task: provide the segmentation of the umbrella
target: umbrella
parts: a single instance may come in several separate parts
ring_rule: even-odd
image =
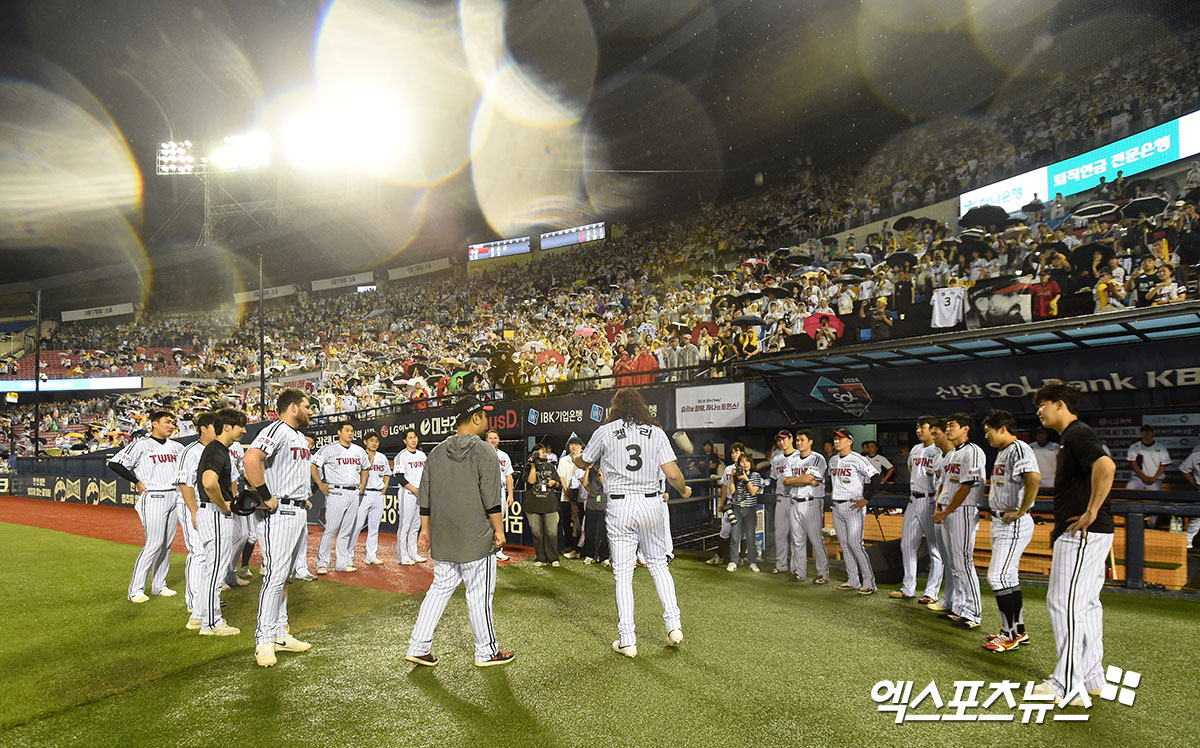
[[[917,223],[917,219],[910,215],[908,216],[904,216],[896,220],[892,227],[896,230],[903,231]]]
[[[821,320],[826,318],[829,322],[829,326],[834,329],[837,336],[840,338],[844,330],[844,323],[834,314],[820,312],[812,314],[805,318],[803,325],[803,331],[811,337],[815,339],[818,330],[821,326]]]
[[[560,364],[565,363],[565,357],[560,352],[550,349],[539,352],[535,359],[535,363],[540,366],[545,360],[553,360]]]
[[[522,346],[521,350],[526,351],[543,351],[549,348],[548,346],[540,341],[529,341]]]
[[[789,259],[801,265],[808,265],[812,263],[814,259],[813,255],[806,250],[793,250],[789,255]]]
[[[764,260],[756,258],[752,258],[743,262],[742,265],[744,267],[757,267],[764,266],[767,264]]]
[[[1021,210],[1026,213],[1044,211],[1044,204],[1040,199],[1036,199],[1022,206]]]
[[[1094,242],[1077,247],[1072,253],[1071,258],[1072,267],[1078,269],[1091,269],[1094,253],[1098,252],[1102,254],[1101,261],[1106,262],[1109,257],[1113,256],[1114,252],[1112,244],[1102,244]]]
[[[857,253],[854,253],[853,256],[855,259],[865,263],[874,263],[874,259],[873,255],[861,252]]]
[[[652,336],[657,334],[657,327],[653,324],[649,322],[643,322],[635,331],[640,334],[647,334]]]
[[[837,238],[831,236],[827,237],[820,238],[821,243],[828,246],[837,246],[838,242]]]
[[[1124,183],[1121,196],[1126,197],[1133,197],[1137,192],[1137,188],[1141,187],[1144,194],[1153,183],[1151,179],[1147,178],[1129,180]]]
[[[575,335],[581,337],[590,337],[596,333],[596,329],[593,327],[582,326],[575,330]]]
[[[604,304],[608,308],[619,308],[622,306],[619,302],[611,301]]]
[[[886,263],[892,267],[915,266],[918,260],[916,256],[909,252],[896,252],[886,258]]]
[[[1005,239],[1016,237],[1022,234],[1029,232],[1029,227],[1023,224],[1018,226],[1014,226],[1005,230],[1001,236]]]
[[[438,364],[448,366],[462,367],[462,362],[457,359],[453,357],[447,356],[439,359]]]
[[[706,329],[712,337],[718,336],[719,328],[716,323],[709,321],[705,321],[697,324],[692,330],[692,337],[697,340],[701,337],[701,332]]]
[[[871,271],[867,268],[863,267],[850,267],[845,269],[840,277],[842,279],[849,275],[858,276],[864,276],[869,275]]]
[[[781,287],[772,286],[762,289],[762,295],[769,298],[778,299],[791,298],[791,293],[787,290]]]
[[[1130,201],[1121,208],[1121,215],[1126,218],[1142,216],[1149,216],[1161,214],[1167,206],[1167,201],[1158,197],[1151,196],[1138,198]]]
[[[1008,218],[1008,213],[1004,208],[994,205],[980,205],[971,209],[959,219],[959,226],[990,226],[1003,224]]]
[[[1072,212],[1072,216],[1083,219],[1094,219],[1114,212],[1118,210],[1118,206],[1110,202],[1102,201],[1097,202],[1089,202],[1084,204]]]
[[[673,328],[674,332],[678,334],[682,334],[690,331],[690,327],[686,324],[681,322],[672,322],[669,326]]]
[[[471,357],[464,363],[469,366],[484,365],[488,365],[490,362],[486,359],[479,357]]]
[[[712,277],[713,280],[720,280],[722,281],[727,280],[727,276],[720,274],[713,274]]]
[[[982,254],[992,247],[989,244],[981,239],[973,237],[966,237],[961,242],[959,251],[969,256],[970,253],[977,250]]]
[[[734,319],[732,323],[737,326],[765,326],[765,321],[760,317],[756,315],[743,315]]]

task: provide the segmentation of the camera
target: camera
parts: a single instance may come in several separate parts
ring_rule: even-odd
[[[735,512],[731,508],[727,508],[724,512],[724,516],[731,526],[734,526],[738,524],[739,520]]]

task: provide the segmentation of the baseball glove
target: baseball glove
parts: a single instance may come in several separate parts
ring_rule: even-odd
[[[260,510],[267,511],[267,508],[261,496],[256,491],[250,490],[240,492],[235,498],[231,506],[232,513],[242,516],[250,516],[256,511]]]

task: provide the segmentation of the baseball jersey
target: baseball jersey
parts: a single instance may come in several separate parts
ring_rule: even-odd
[[[945,476],[945,491],[943,500],[947,505],[951,502],[960,485],[971,482],[971,489],[961,506],[983,506],[986,457],[979,446],[970,442],[965,442],[948,453],[944,466]]]
[[[1200,448],[1197,448],[1185,458],[1180,467],[1180,471],[1185,474],[1190,474],[1200,484]]]
[[[1031,449],[1038,463],[1042,486],[1053,487],[1054,483],[1059,446],[1058,443],[1048,441],[1043,447],[1035,442],[1030,444]]]
[[[377,451],[373,458],[367,453],[368,477],[365,489],[373,491],[382,491],[386,486],[386,476],[390,474],[390,466],[386,457],[383,453]]]
[[[393,474],[403,474],[404,477],[400,485],[400,492],[414,496],[405,486],[406,483],[419,488],[422,475],[427,458],[424,452],[419,449],[411,452],[406,448],[399,452],[394,461]]]
[[[935,452],[932,463],[933,467],[933,475],[934,491],[936,502],[940,505],[948,504],[952,496],[952,491],[950,495],[946,495],[946,487],[948,482],[946,478],[947,473],[946,468],[950,459],[951,452],[942,452],[940,447],[934,446]]]
[[[231,480],[235,482],[244,475],[244,461],[245,449],[240,442],[234,442],[230,445],[229,450],[231,465]]]
[[[497,454],[499,463],[500,477],[500,484],[501,504],[506,503],[508,498],[507,493],[507,477],[513,475],[515,471],[512,466],[511,458],[503,451],[497,448]]]
[[[865,485],[879,472],[872,463],[859,453],[851,452],[844,456],[836,454],[829,460],[828,470],[832,483],[832,493],[831,497],[834,502],[855,501],[863,498]]]
[[[875,466],[878,472],[882,475],[889,469],[894,467],[892,462],[887,458],[881,454],[878,453],[873,456],[863,456]]]
[[[118,452],[111,461],[130,470],[149,491],[172,491],[176,485],[175,477],[179,466],[179,457],[183,450],[182,445],[170,439],[160,440],[147,436],[136,440]]]
[[[914,495],[928,495],[935,494],[937,490],[937,483],[934,478],[934,460],[942,455],[939,448],[932,444],[925,446],[917,443],[909,452],[908,459],[910,478],[910,493]]]
[[[277,421],[260,432],[249,448],[258,449],[266,455],[264,462],[264,477],[269,491],[275,498],[298,499],[307,498],[310,494],[312,456],[305,436],[283,421]]]
[[[313,464],[317,466],[326,483],[332,486],[352,487],[357,488],[361,478],[361,472],[370,468],[370,462],[365,451],[361,446],[353,443],[344,448],[339,441],[320,448],[312,458]]]
[[[675,455],[663,430],[656,425],[631,423],[621,420],[604,424],[594,432],[583,452],[582,459],[589,463],[599,462],[606,479],[606,491],[609,496],[631,494],[656,494],[661,491],[660,474],[661,466],[675,461]]]
[[[1132,463],[1139,463],[1139,468],[1142,473],[1152,478],[1161,466],[1169,465],[1171,461],[1169,454],[1165,446],[1158,442],[1147,445],[1139,441],[1131,445],[1128,450],[1126,459]]]
[[[1025,485],[1023,476],[1030,473],[1037,473],[1039,469],[1035,455],[1029,445],[1018,440],[998,452],[992,471],[992,482],[988,497],[988,505],[991,512],[995,513],[1018,510],[1023,500]]]
[[[195,492],[197,487],[195,483],[196,471],[200,458],[205,446],[198,441],[194,441],[186,446],[181,453],[174,482],[178,485],[186,485]]]
[[[823,496],[823,484],[827,467],[825,457],[812,450],[807,457],[802,457],[799,450],[795,450],[789,455],[780,455],[779,465],[773,467],[776,471],[776,476],[778,483],[777,491],[780,495],[798,499],[808,499]],[[813,475],[818,483],[800,486],[789,486],[784,484],[783,479],[789,477],[798,477],[805,475]]]
[[[963,319],[965,288],[960,286],[953,287],[939,288],[934,291],[932,301],[932,318],[931,327],[936,328],[954,327]]]

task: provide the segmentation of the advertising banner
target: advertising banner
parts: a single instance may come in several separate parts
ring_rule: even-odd
[[[450,262],[448,258],[440,258],[431,261],[394,268],[388,270],[388,276],[389,280],[395,280],[420,276],[451,268]]]
[[[1010,212],[1020,211],[1022,206],[1032,201],[1035,194],[1046,203],[1054,197],[1047,198],[1046,188],[1047,182],[1047,167],[1042,167],[971,191],[960,196],[959,216],[963,215],[972,208],[982,205],[997,205]]]
[[[1179,120],[1175,120],[1136,134],[1113,143],[1047,167],[1048,191],[1052,196],[1056,191],[1068,195],[1095,188],[1102,176],[1111,181],[1115,179],[1117,170],[1123,171],[1126,177],[1171,163],[1181,158],[1179,144]]]
[[[66,310],[62,312],[62,322],[75,321],[115,316],[134,313],[135,309],[132,303],[114,305],[74,310]]]
[[[293,284],[287,284],[279,286],[264,288],[262,295],[264,300],[292,295],[296,293],[296,286]],[[234,293],[234,301],[240,304],[258,301],[259,297],[259,292],[257,288],[252,291]]]
[[[312,288],[313,292],[374,283],[374,276],[372,272],[367,272],[331,278],[316,280],[312,281]]]
[[[522,434],[539,437],[549,434],[566,434],[575,433],[585,438],[607,419],[609,406],[613,395],[612,390],[595,393],[533,400],[523,403],[521,409]],[[671,388],[642,388],[640,392],[647,404],[651,413],[668,432],[675,428],[671,400]]]
[[[724,384],[717,384],[694,387],[684,387],[676,390],[676,427],[682,429],[737,428],[746,426],[746,388],[743,382]]]

